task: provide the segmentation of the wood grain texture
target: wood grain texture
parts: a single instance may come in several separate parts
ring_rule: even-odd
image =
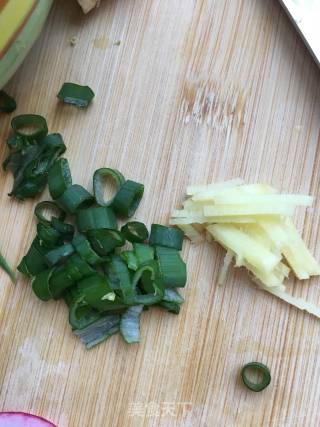
[[[146,193],[137,217],[147,222],[167,222],[171,208],[182,202],[186,184],[241,177],[250,182],[264,181],[286,191],[310,193],[316,197],[315,208],[297,213],[296,221],[311,249],[319,260],[320,189],[319,184],[320,150],[320,73],[276,0],[104,0],[98,10],[84,18],[75,2],[56,1],[45,30],[21,68],[6,88],[18,101],[18,113],[31,112],[46,115],[51,130],[64,134],[74,181],[90,188],[93,170],[106,164],[118,168],[128,177],[146,182]],[[187,301],[178,317],[154,309],[142,314],[142,344],[127,346],[117,335],[91,351],[85,351],[68,326],[66,307],[61,303],[42,303],[34,297],[26,281],[21,279],[15,288],[1,272],[0,301],[0,409],[22,410],[40,414],[62,427],[157,426],[165,427],[260,426],[317,426],[319,421],[320,325],[319,321],[254,288],[243,270],[231,272],[224,287],[216,286],[223,253],[218,247],[206,244],[195,247],[185,244],[184,256],[188,263],[189,279],[184,294]],[[32,202],[19,203],[6,197],[12,183],[11,175],[0,172],[2,190],[0,198],[1,214],[0,232],[2,250],[12,264],[16,265],[32,240],[35,230]],[[55,95],[65,80],[91,85],[97,95],[92,106],[86,112],[58,104]],[[239,381],[239,370],[244,363],[253,360],[263,361],[272,369],[272,385],[262,393],[255,394],[246,390]],[[294,293],[320,305],[320,280],[314,279],[305,283],[291,282],[290,287]],[[3,141],[8,134],[10,117],[0,116],[0,137]],[[73,35],[79,39],[75,47],[69,44]],[[7,153],[3,143],[0,149],[1,160]]]

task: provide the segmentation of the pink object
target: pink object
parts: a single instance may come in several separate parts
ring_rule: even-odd
[[[41,417],[21,412],[0,412],[0,427],[58,427]]]

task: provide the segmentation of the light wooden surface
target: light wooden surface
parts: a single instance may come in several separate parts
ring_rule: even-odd
[[[44,32],[20,70],[7,87],[18,101],[18,112],[40,113],[47,117],[51,131],[59,131],[64,135],[75,182],[90,187],[93,171],[104,164],[119,168],[127,177],[143,181],[146,186],[145,197],[136,217],[148,222],[167,222],[171,209],[181,202],[187,184],[242,177],[251,182],[268,182],[286,191],[310,193],[316,197],[316,206],[307,212],[299,211],[296,221],[311,249],[319,260],[320,191],[319,176],[320,73],[277,2],[270,0],[104,0],[99,10],[84,18],[76,4],[70,0],[56,2]],[[42,303],[36,299],[26,281],[21,279],[15,288],[1,272],[0,301],[0,408],[4,410],[22,410],[40,414],[62,427],[157,426],[202,427],[229,426],[315,426],[319,424],[320,322],[253,288],[244,270],[230,273],[225,287],[217,287],[217,277],[223,254],[219,247],[206,245],[195,247],[186,244],[184,250],[189,272],[188,284],[184,292],[186,300],[179,317],[155,309],[143,314],[141,345],[128,346],[117,336],[87,352],[69,330],[66,309],[62,303]],[[11,175],[1,172],[1,250],[15,266],[35,235],[35,223],[31,216],[35,202],[18,203],[6,196],[12,185]],[[56,95],[63,81],[73,81],[90,85],[97,93],[93,104],[86,112],[57,104]],[[255,394],[246,390],[239,381],[239,368],[253,359],[270,365],[273,384],[262,393]],[[320,305],[320,280],[314,279],[305,283],[291,282],[292,293]],[[8,135],[10,117],[0,116],[0,140]],[[1,144],[1,160],[6,156],[6,147]],[[75,46],[69,45],[72,36],[79,38]]]

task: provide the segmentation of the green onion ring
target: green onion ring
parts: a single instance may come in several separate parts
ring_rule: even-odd
[[[28,140],[32,140],[39,141],[47,135],[48,131],[47,123],[45,118],[39,115],[33,114],[25,114],[14,117],[11,122],[11,126],[15,134],[23,137]],[[29,128],[29,132],[25,131]]]
[[[127,180],[120,188],[115,196],[111,205],[116,214],[123,217],[131,217],[136,211],[143,196],[144,190],[144,185],[130,180]]]
[[[79,108],[84,108],[88,106],[94,97],[95,95],[91,88],[87,86],[82,86],[74,83],[66,82],[61,88],[57,96],[62,102],[73,105]]]
[[[69,212],[73,214],[79,209],[83,209],[91,206],[94,202],[94,198],[85,188],[77,184],[69,186],[66,190],[57,200],[58,203]]]
[[[59,198],[72,184],[72,179],[68,161],[66,158],[61,158],[56,160],[50,169],[48,175],[48,181],[49,191],[52,198],[55,199]]]
[[[35,215],[40,223],[48,225],[52,224],[51,223],[51,219],[47,220],[43,214],[43,211],[47,209],[51,209],[59,212],[59,220],[62,221],[65,219],[66,215],[65,211],[60,208],[56,203],[49,201],[42,201],[37,204],[34,211]]]
[[[243,382],[246,386],[248,388],[252,391],[257,392],[259,392],[266,388],[270,383],[271,381],[271,377],[269,368],[265,365],[261,363],[257,362],[252,362],[247,364],[243,367],[241,371],[241,375]],[[251,382],[248,378],[246,374],[247,369],[248,370],[253,370],[257,371],[261,373],[263,377],[261,381],[262,382],[257,383]]]
[[[142,223],[137,221],[133,221],[126,224],[121,228],[121,232],[125,239],[130,242],[135,243],[141,243],[148,239],[149,234],[147,229],[145,225]]]
[[[180,251],[182,248],[184,233],[180,230],[176,228],[164,226],[159,224],[152,224],[151,228],[150,239],[149,243],[153,246],[161,246],[175,249]]]
[[[93,187],[94,193],[97,203],[101,206],[107,206],[111,205],[112,201],[113,201],[114,197],[107,201],[104,198],[104,189],[106,178],[109,177],[115,182],[118,191],[121,186],[125,183],[125,178],[118,170],[109,168],[100,168],[94,172],[93,179]]]

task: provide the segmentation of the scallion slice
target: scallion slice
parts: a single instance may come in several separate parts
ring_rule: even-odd
[[[15,134],[21,136],[29,141],[39,141],[47,135],[48,131],[47,123],[45,118],[39,115],[33,114],[25,114],[14,117],[11,122],[11,126]]]
[[[69,305],[69,323],[73,329],[81,330],[87,327],[101,318],[102,314],[97,311],[91,307],[84,301],[84,296],[78,292],[77,297],[73,298],[71,303],[67,305]]]
[[[139,266],[149,261],[154,259],[154,248],[146,244],[140,243],[134,243],[133,246],[134,252]]]
[[[156,261],[152,260],[140,267],[135,273],[132,280],[135,289],[138,285],[144,294],[137,294],[134,299],[136,304],[151,305],[155,304],[161,301],[164,295],[164,289],[163,284],[161,279],[158,265]]]
[[[55,199],[59,198],[72,184],[72,180],[71,173],[69,166],[68,160],[64,158],[61,158],[56,160],[50,169],[48,175],[48,181],[49,191],[52,198]]]
[[[126,312],[121,316],[120,327],[120,332],[122,336],[127,343],[139,343],[140,339],[140,317],[143,310],[143,305],[137,305],[128,308]]]
[[[77,211],[77,227],[80,232],[86,232],[90,230],[103,229],[117,229],[117,221],[114,213],[112,209],[108,207],[92,207],[87,209],[81,209]]]
[[[61,234],[63,241],[71,241],[74,235],[75,231],[75,229],[73,225],[62,221],[58,218],[54,217],[52,217],[51,222],[52,227],[54,228]]]
[[[13,284],[14,283],[15,285],[16,281],[16,276],[14,272],[11,267],[10,267],[8,263],[1,253],[0,254],[0,268],[2,268],[7,274],[10,278]]]
[[[88,106],[94,97],[95,95],[91,88],[87,86],[83,86],[73,83],[67,82],[64,83],[57,96],[62,102],[73,105],[80,108],[84,108]]]
[[[65,244],[61,246],[50,251],[45,255],[45,259],[49,267],[50,266],[55,266],[59,264],[61,264],[67,259],[74,253],[74,247],[70,244]]]
[[[87,208],[91,206],[94,202],[93,196],[82,186],[77,184],[73,184],[67,188],[65,192],[57,199],[57,202],[67,211],[73,214],[77,212],[77,210]]]
[[[120,323],[120,316],[116,314],[114,315],[106,315],[97,321],[85,328],[80,330],[74,330],[75,335],[77,335],[88,350],[89,349],[100,343],[119,331]]]
[[[51,276],[53,272],[53,269],[49,269],[42,272],[35,276],[32,282],[32,288],[36,296],[40,299],[44,301],[48,301],[53,297],[49,288],[49,283]]]
[[[247,364],[243,367],[241,371],[241,375],[243,382],[246,386],[248,388],[252,391],[257,392],[259,392],[266,388],[270,383],[271,381],[271,376],[269,368],[265,365],[261,363],[257,362],[252,362]],[[258,373],[262,374],[262,380],[259,382],[254,382],[250,381],[247,374],[249,370],[258,372]]]
[[[41,223],[37,223],[37,235],[40,241],[40,244],[45,246],[49,249],[52,249],[58,245],[58,246],[62,244],[63,240],[62,239],[62,235],[54,228],[50,225],[45,224]]]
[[[130,180],[124,182],[115,196],[111,205],[111,206],[116,214],[123,217],[132,217],[138,207],[141,200],[143,196],[144,190],[144,185]]]
[[[41,245],[38,236],[33,241],[27,253],[23,258],[17,268],[21,273],[29,276],[30,277],[34,276],[48,268],[47,261],[46,263],[45,255],[49,250]]]
[[[176,228],[171,227],[167,227],[159,224],[152,224],[149,243],[153,246],[161,246],[175,249],[180,251],[182,248],[183,239],[185,234],[180,230]]]
[[[9,95],[3,90],[0,90],[0,112],[10,113],[14,111],[16,108],[16,101]]]
[[[121,258],[125,261],[129,269],[135,271],[138,269],[139,265],[138,260],[134,251],[130,251],[128,250],[126,251],[122,251],[120,254]]]
[[[117,191],[124,184],[125,180],[124,176],[116,169],[106,168],[101,168],[96,170],[93,176],[93,185],[94,193],[97,203],[101,206],[108,206],[113,202],[114,196],[109,199],[110,200],[105,200],[104,195],[104,189],[106,181],[111,178],[114,182],[116,186]]]
[[[149,234],[147,229],[145,225],[143,223],[136,221],[132,221],[134,222],[129,222],[126,224],[121,228],[121,232],[125,239],[130,242],[137,243],[141,243],[148,239]]]
[[[107,255],[113,251],[116,247],[120,247],[124,245],[125,241],[123,237],[120,232],[116,230],[104,229],[98,229],[96,230],[90,230],[87,232],[87,236],[93,248],[99,255],[103,256]]]
[[[166,287],[184,287],[186,283],[187,276],[186,269],[186,265],[182,259],[179,252],[175,249],[157,246],[155,248],[156,253],[156,257],[158,260],[161,274],[163,282]]]
[[[51,223],[51,217],[48,221],[44,215],[44,210],[49,210],[59,214],[58,219],[63,222],[66,216],[66,215],[65,211],[60,208],[55,202],[47,201],[42,201],[37,204],[35,208],[34,213],[40,223],[48,225],[52,224]]]
[[[102,258],[96,254],[96,253],[92,248],[89,241],[83,235],[79,234],[73,237],[72,244],[74,246],[75,250],[84,260],[90,264],[94,265],[102,262]]]

